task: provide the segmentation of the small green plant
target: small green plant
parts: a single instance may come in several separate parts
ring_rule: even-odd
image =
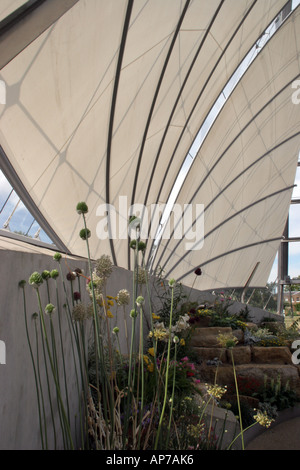
[[[258,398],[260,402],[269,404],[274,407],[279,411],[289,408],[294,406],[297,401],[297,396],[295,391],[290,388],[289,382],[282,384],[282,380],[279,374],[276,379],[269,379],[265,377],[263,386],[257,392],[253,393],[253,397]]]

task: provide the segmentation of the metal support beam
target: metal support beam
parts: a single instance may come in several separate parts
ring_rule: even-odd
[[[284,297],[283,295],[285,282],[288,276],[288,256],[289,248],[288,243],[284,243],[284,240],[288,240],[289,236],[289,217],[287,220],[283,235],[283,239],[280,246],[278,253],[278,282],[277,313],[283,316],[283,305]]]
[[[64,14],[78,2],[78,0],[35,0],[28,3],[18,9],[7,18],[0,23],[0,70],[4,67],[32,42],[44,32]]]

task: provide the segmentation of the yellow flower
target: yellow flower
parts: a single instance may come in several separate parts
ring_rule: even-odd
[[[151,363],[147,366],[147,369],[151,372],[155,371],[154,370],[154,365],[155,364]]]
[[[143,355],[144,363],[145,361],[146,365],[148,365],[150,361],[147,355]]]
[[[237,338],[232,334],[234,333],[227,333],[225,334],[219,334],[217,338],[220,345],[225,348],[231,348],[235,346],[238,342]]]
[[[159,320],[160,318],[160,316],[159,316],[154,313],[152,313],[152,319],[155,320]]]
[[[256,420],[257,424],[258,423],[262,426],[268,428],[274,420],[268,416],[266,411],[262,412],[261,410],[257,410],[257,414],[252,417]]]
[[[180,345],[182,346],[186,346],[184,345],[186,344],[184,339],[182,338],[180,341]]]
[[[107,303],[109,306],[113,306],[114,304],[112,300],[108,300]]]
[[[221,399],[224,394],[226,393],[227,389],[227,387],[222,387],[216,384],[214,385],[210,385],[206,384],[208,394],[213,397],[217,399]]]
[[[107,310],[107,317],[109,318],[113,318],[114,316],[110,310]]]
[[[148,349],[148,353],[153,357],[154,357],[154,347]]]
[[[108,298],[106,299],[114,299],[114,297],[109,295],[105,296]]]

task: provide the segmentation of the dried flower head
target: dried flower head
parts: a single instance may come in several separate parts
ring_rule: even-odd
[[[103,279],[108,279],[112,272],[113,268],[113,264],[109,255],[103,255],[96,261],[95,266],[95,270],[97,275]]]
[[[117,296],[117,300],[116,301],[118,305],[128,305],[130,301],[130,294],[128,290],[126,289],[122,289],[118,292]]]
[[[32,287],[37,288],[43,283],[43,279],[40,273],[36,272],[34,272],[29,278],[29,283]]]
[[[87,316],[87,311],[85,307],[82,303],[79,303],[75,305],[72,310],[72,316],[74,321],[83,321]]]
[[[81,299],[81,295],[80,292],[76,291],[75,291],[73,295],[74,301],[79,301]]]
[[[200,276],[202,273],[202,271],[200,267],[198,267],[194,272],[195,275]]]
[[[70,281],[74,281],[76,278],[76,273],[72,272],[68,272],[66,276],[67,280]]]
[[[89,293],[90,297],[92,297],[94,292],[95,297],[98,302],[102,301],[103,292],[104,280],[96,274],[96,273],[95,269],[92,275],[92,280],[87,281],[87,290]]]
[[[135,270],[134,277],[136,282],[141,285],[145,285],[147,283],[148,275],[147,270],[143,268],[139,268],[138,270]]]
[[[19,284],[18,284],[20,288],[24,288],[26,284],[26,281],[24,280],[19,281]]]

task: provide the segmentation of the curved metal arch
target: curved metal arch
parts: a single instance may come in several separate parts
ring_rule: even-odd
[[[228,42],[224,48],[219,58],[215,64],[204,84],[187,119],[173,151],[170,161],[170,166],[172,162],[176,151],[186,129],[188,123],[202,95],[212,76],[231,43],[253,8],[257,2],[257,0],[253,0],[253,2],[249,9],[239,24]],[[168,130],[170,126],[171,121],[184,88],[188,77],[197,58],[203,45],[203,40],[200,46],[197,51],[192,64],[183,83],[171,112],[170,116],[159,147],[151,174],[144,202],[145,206],[147,202],[150,190],[151,184],[158,161],[166,136]],[[156,201],[157,203],[158,201],[168,172],[168,168],[161,184]],[[208,33],[214,22],[217,15],[216,13],[207,31]],[[205,121],[206,117],[201,124],[200,129]],[[219,5],[217,12],[218,12],[222,5]],[[206,38],[207,34],[203,37]]]
[[[276,196],[282,193],[290,190],[294,188],[295,184],[290,186],[286,187],[265,196],[255,201],[236,212],[213,228],[205,235],[205,239],[211,235],[218,229],[222,226],[229,222],[231,220],[238,216],[245,211],[265,201],[266,200]],[[169,275],[172,270],[173,269],[181,262],[190,251],[191,250],[187,251],[185,255],[180,258],[169,270],[166,274],[166,278]],[[162,269],[163,269],[166,263],[162,265]]]
[[[155,106],[165,73],[174,47],[183,21],[189,6],[191,0],[186,0],[186,2],[177,25],[166,57],[155,91],[148,116],[142,140],[138,159],[135,174],[132,192],[131,201],[131,205],[135,204],[134,203],[136,190],[140,167],[141,165],[143,152],[147,136],[151,121]],[[128,242],[128,269],[130,269],[131,262],[130,259],[130,248]]]
[[[209,208],[226,190],[248,171],[271,153],[287,143],[288,142],[296,137],[300,136],[300,131],[299,131],[283,141],[273,147],[259,157],[244,169],[221,190],[209,203],[204,210],[210,209]],[[169,255],[165,262],[163,266],[167,264],[170,259],[171,255]],[[197,217],[189,228],[190,229],[193,227],[197,220]],[[180,242],[179,240],[175,246],[175,250],[179,246]],[[289,187],[284,189],[291,189]],[[206,234],[206,238],[207,236],[210,234]],[[176,263],[175,267],[178,264]]]
[[[185,127],[184,127],[176,145],[170,161],[170,165],[174,157],[175,153],[186,127],[192,115],[195,110],[197,104],[201,97],[204,90],[201,91],[194,106],[191,111],[191,112],[186,121]],[[256,0],[251,6],[249,10],[233,34],[225,48],[224,52],[226,51],[234,37],[237,33],[239,29],[242,25],[245,19],[248,15],[254,6],[256,2]],[[259,38],[255,42],[250,48],[245,55],[238,66],[233,73],[229,79],[227,83],[229,83],[231,79],[234,75],[247,56],[253,48]],[[154,239],[151,244],[151,247],[148,254],[147,265],[149,265],[150,260],[152,256],[152,253],[154,245]],[[214,105],[209,111],[203,120],[198,131],[197,136],[200,131],[203,125],[207,119],[212,110]],[[223,55],[222,53],[216,65],[209,76],[206,83],[205,82],[205,87],[213,74],[215,69],[217,66]],[[160,194],[162,190],[165,179],[164,178],[160,187],[157,198],[157,202],[158,202]],[[267,30],[274,22],[278,15],[282,9],[281,9],[269,24],[266,29]],[[208,133],[202,143],[203,144],[207,137],[209,133]],[[278,29],[274,34],[275,35],[282,25]],[[168,196],[171,197],[171,191]],[[150,176],[153,177],[153,172]],[[236,86],[239,84],[237,82]],[[223,92],[221,90],[220,94]],[[189,171],[192,169],[190,167]]]
[[[270,239],[264,240],[250,244],[245,245],[241,247],[238,247],[234,249],[216,256],[213,258],[202,263],[201,267],[202,267],[216,260],[242,250],[269,243],[280,241],[283,237],[276,237]],[[194,272],[195,268],[193,268],[178,279],[177,278],[177,282],[179,282],[187,276]]]
[[[243,133],[260,114],[286,89],[291,86],[291,85],[300,75],[298,74],[291,80],[280,90],[266,103],[263,106],[252,118],[240,131],[226,148],[221,154],[205,176],[199,185],[190,199],[188,204],[191,204],[196,195],[205,182],[212,172],[220,162],[228,151],[229,151],[231,147]],[[158,262],[160,261],[166,249],[168,244],[168,239],[166,244],[160,255]],[[174,226],[170,239],[174,233],[175,227]]]
[[[130,21],[134,0],[128,0],[127,8],[124,23],[122,36],[120,46],[119,54],[113,91],[111,108],[109,124],[108,135],[107,151],[106,162],[106,203],[109,204],[110,198],[110,167],[111,153],[112,139],[114,120],[117,97],[118,89],[120,78],[121,70],[125,47]],[[114,265],[118,266],[112,237],[109,237],[110,243],[111,253]],[[108,222],[108,228],[110,225]]]

